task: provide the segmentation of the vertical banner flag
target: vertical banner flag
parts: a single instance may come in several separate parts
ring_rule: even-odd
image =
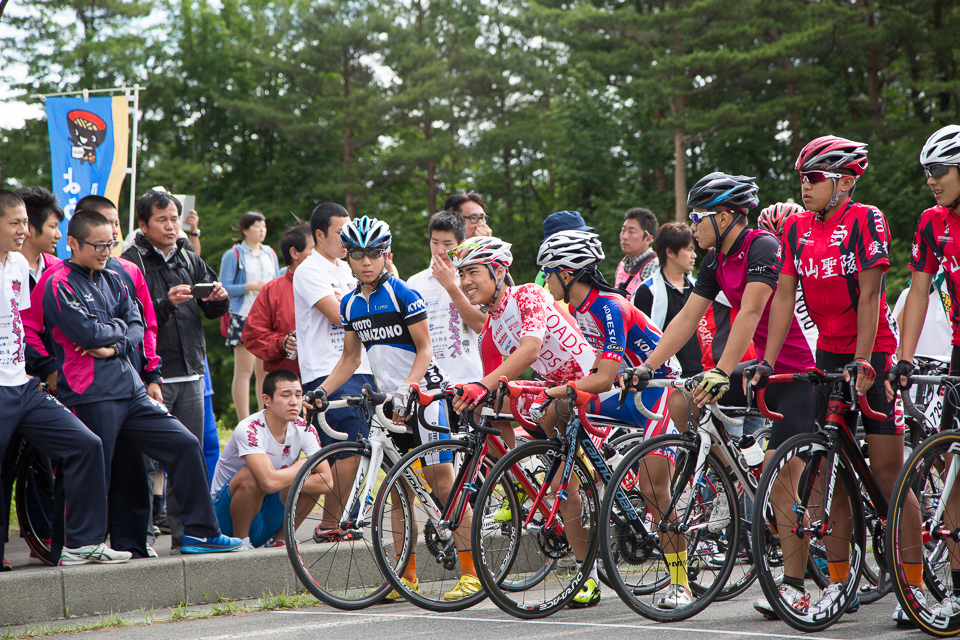
[[[52,163],[53,189],[65,211],[65,219],[60,227],[62,238],[58,243],[57,251],[59,258],[69,257],[67,243],[67,225],[74,212],[76,203],[85,195],[101,195],[118,204],[121,186],[126,173],[129,141],[129,119],[127,98],[122,96],[96,98],[70,97],[52,97],[45,100]]]

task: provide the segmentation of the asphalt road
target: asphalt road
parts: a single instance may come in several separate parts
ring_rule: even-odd
[[[246,613],[229,616],[87,632],[82,636],[118,640],[226,640],[250,638],[293,640],[315,640],[334,637],[338,640],[365,640],[415,637],[419,640],[580,640],[587,636],[605,640],[654,638],[658,640],[677,640],[723,638],[870,638],[876,640],[928,637],[916,630],[898,629],[889,618],[896,603],[892,594],[872,605],[866,605],[823,632],[804,635],[777,621],[766,621],[752,609],[751,603],[760,591],[755,584],[746,594],[732,601],[713,604],[695,618],[672,624],[657,624],[636,615],[607,590],[599,606],[583,610],[568,609],[547,619],[524,621],[506,615],[488,601],[460,613],[440,614],[424,611],[406,603],[375,606],[359,612],[343,612],[324,606],[289,611]]]

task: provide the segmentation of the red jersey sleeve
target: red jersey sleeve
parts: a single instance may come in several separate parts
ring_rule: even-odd
[[[909,268],[915,271],[932,274],[936,274],[940,266],[940,261],[938,255],[938,244],[936,240],[936,231],[934,227],[934,220],[928,209],[921,216],[915,235],[909,264]]]
[[[552,304],[544,289],[534,284],[524,284],[517,288],[514,294],[521,318],[521,326],[519,334],[520,339],[529,336],[533,336],[543,340],[546,334],[546,307]]]
[[[889,267],[889,261],[888,252],[890,236],[886,219],[880,211],[872,207],[864,207],[865,211],[861,219],[861,228],[857,240],[855,252],[857,263],[857,271],[862,271],[878,266]]]
[[[778,259],[781,273],[790,276],[798,276],[794,261],[795,246],[798,241],[798,231],[795,219],[787,218],[778,253]]]

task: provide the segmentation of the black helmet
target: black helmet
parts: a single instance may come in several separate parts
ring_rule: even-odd
[[[689,192],[686,204],[688,208],[697,208],[712,209],[719,206],[737,213],[746,213],[748,209],[756,207],[759,202],[758,195],[758,188],[753,177],[729,175],[721,172],[713,172],[700,179]]]

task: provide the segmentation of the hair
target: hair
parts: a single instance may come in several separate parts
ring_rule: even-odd
[[[265,216],[260,211],[251,211],[241,215],[237,228],[241,236],[232,238],[233,242],[239,243],[244,241],[244,237],[243,232],[247,230],[257,222],[261,221],[266,222]]]
[[[287,267],[292,266],[293,260],[290,251],[295,248],[299,252],[304,252],[307,245],[307,241],[310,236],[310,226],[303,222],[289,226],[284,232],[280,241],[280,249],[284,263]]]
[[[0,217],[5,216],[7,212],[7,209],[10,209],[21,206],[25,204],[22,198],[16,193],[12,191],[4,189],[0,189]]]
[[[458,245],[464,243],[466,231],[466,226],[463,219],[456,211],[444,210],[432,216],[429,222],[428,232],[432,235],[433,231],[451,232],[455,235]]]
[[[29,223],[37,232],[41,232],[44,225],[50,215],[55,215],[60,223],[65,219],[64,211],[59,204],[56,194],[43,187],[25,188],[16,189],[15,194],[21,198],[26,207]],[[81,208],[78,203],[77,209]]]
[[[155,189],[150,189],[137,199],[135,206],[137,218],[140,223],[147,224],[152,216],[154,208],[167,209],[172,202],[176,207],[179,216],[182,212],[182,204],[178,199],[168,192]]]
[[[633,220],[637,221],[641,228],[655,238],[658,232],[659,224],[657,218],[649,209],[637,207],[627,210],[624,215],[624,223],[628,220]]]
[[[84,209],[97,211],[102,213],[105,209],[117,209],[117,206],[112,201],[105,197],[98,195],[89,195],[82,198],[76,205],[76,210]]]
[[[109,220],[99,212],[92,210],[79,210],[74,213],[68,225],[68,236],[72,237],[78,240],[86,240],[89,235],[92,228],[100,226],[110,226],[111,224]]]
[[[268,396],[272,399],[274,397],[278,383],[283,382],[295,382],[300,383],[300,379],[297,374],[290,370],[281,368],[270,372],[265,376],[262,385],[262,393]]]
[[[318,230],[322,232],[326,235],[330,227],[331,219],[335,217],[349,217],[347,210],[342,206],[338,204],[330,202],[325,202],[317,206],[313,211],[310,218],[310,227],[312,236],[316,239],[316,233]]]
[[[687,224],[679,222],[670,222],[661,226],[654,239],[655,250],[661,267],[666,264],[667,255],[667,251],[670,250],[677,254],[681,250],[689,246],[694,240],[692,231]]]
[[[443,210],[447,211],[451,211],[459,214],[461,206],[466,202],[471,201],[477,204],[485,210],[486,209],[485,202],[482,196],[475,192],[464,193],[463,191],[450,196],[444,201]]]

